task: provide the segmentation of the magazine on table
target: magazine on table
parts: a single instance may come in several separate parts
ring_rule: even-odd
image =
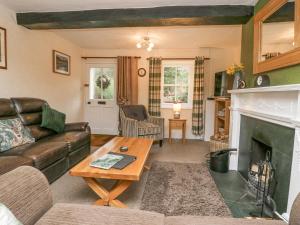
[[[122,155],[119,155],[107,154],[103,156],[94,161],[90,164],[90,166],[103,169],[107,169],[105,170],[112,168],[113,166],[124,158]]]

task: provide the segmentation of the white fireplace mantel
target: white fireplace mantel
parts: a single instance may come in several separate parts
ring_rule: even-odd
[[[288,217],[294,200],[300,191],[300,179],[298,179],[300,172],[300,84],[295,85],[288,85],[267,87],[257,88],[241,89],[229,91],[231,94],[231,107],[230,142],[230,146],[239,150],[240,128],[241,115],[243,115],[288,127],[295,129],[295,133],[292,168],[287,213],[283,216]],[[239,151],[232,153],[230,157],[230,170],[237,170],[238,166],[238,159]]]

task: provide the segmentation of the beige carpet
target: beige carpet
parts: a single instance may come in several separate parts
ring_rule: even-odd
[[[161,149],[158,145],[153,145],[149,159],[149,164],[153,161],[169,162],[190,163],[201,163],[206,161],[205,155],[208,153],[208,143],[200,141],[193,140],[189,140],[186,144],[183,144],[179,141],[174,142],[173,144],[168,144],[166,141]],[[66,173],[66,174],[53,183],[51,186],[52,194],[53,192],[54,203],[69,203],[92,204],[97,200],[98,200],[98,196],[89,188],[82,178],[77,177],[73,177]],[[131,208],[140,208],[143,194],[148,175],[148,171],[145,171],[142,178],[139,182],[135,182],[120,198],[120,200],[127,204]],[[111,182],[104,181],[106,186],[112,185]]]

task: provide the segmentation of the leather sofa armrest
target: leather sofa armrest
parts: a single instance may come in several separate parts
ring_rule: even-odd
[[[81,131],[90,132],[90,128],[88,122],[81,122],[79,123],[67,123],[65,126],[65,130],[64,130],[65,132],[74,131]]]

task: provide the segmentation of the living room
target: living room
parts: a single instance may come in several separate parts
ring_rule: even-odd
[[[1,148],[0,153],[0,195],[0,224],[171,224],[299,224],[299,199],[300,185],[297,177],[299,173],[299,73],[300,1],[273,0],[179,1],[85,1],[42,1],[0,0],[0,131]],[[12,141],[6,127],[12,122],[16,123],[13,127],[19,133]],[[119,160],[105,169],[110,159]],[[106,160],[102,165],[97,159]]]

